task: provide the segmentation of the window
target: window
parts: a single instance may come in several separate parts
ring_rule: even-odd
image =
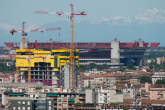
[[[21,110],[21,107],[18,107],[18,110]]]
[[[13,110],[16,110],[16,107],[13,107]]]
[[[25,101],[23,101],[22,104],[25,104]]]
[[[25,110],[25,107],[22,107],[22,110]]]
[[[51,105],[51,101],[49,101],[49,105]]]
[[[18,52],[15,54],[20,55],[35,55],[31,52]]]
[[[30,105],[30,101],[29,102],[28,100],[27,105]]]
[[[28,110],[30,110],[30,107],[28,107]]]

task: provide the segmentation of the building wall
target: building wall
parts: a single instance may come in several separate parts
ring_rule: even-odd
[[[8,83],[12,82],[11,77],[11,75],[7,74],[8,75],[4,74],[1,74],[0,72],[0,83]]]
[[[94,90],[95,89],[88,89],[86,90],[85,91],[85,103],[96,103],[96,94]]]
[[[111,63],[113,63],[118,65],[120,62],[120,52],[119,41],[116,39],[112,41],[111,44],[111,49],[112,47],[111,52]]]
[[[54,106],[54,110],[57,109],[57,110],[61,109],[62,110],[66,109],[68,110],[70,107],[70,110],[73,110],[74,105],[78,103],[79,104],[84,104],[85,102],[85,94],[83,94],[72,92],[65,92],[63,91],[62,93],[62,91],[58,93],[48,93],[46,94],[47,98],[50,98],[54,100],[53,104]]]
[[[165,72],[155,72],[153,76],[152,74],[152,83],[155,84],[157,80],[161,80],[165,79]]]
[[[123,102],[123,94],[117,94],[115,89],[111,89],[107,90],[103,89],[101,89],[97,91],[97,96],[96,100],[97,98],[97,103],[103,103],[101,104],[110,103]]]
[[[145,83],[145,87],[140,89],[143,90],[144,90],[146,94],[145,95],[149,97],[150,100],[165,100],[165,88],[157,88],[151,87],[151,84]]]
[[[110,103],[112,103],[123,102],[123,94],[111,94],[110,96],[110,100],[109,98]]]
[[[159,64],[164,63],[165,61],[165,57],[159,57],[157,58],[156,59],[156,63]]]
[[[84,88],[89,86],[89,79],[84,79],[83,83],[84,87],[83,85]]]
[[[31,98],[22,98],[10,97],[9,100],[8,109],[11,110],[54,110],[53,107],[54,109],[53,101],[51,99],[41,98],[37,99]]]
[[[69,83],[70,81],[69,69],[69,65],[68,64],[64,66],[64,87],[65,89],[69,89],[70,87]]]
[[[8,103],[8,109],[11,110],[33,110],[32,105],[32,100],[24,101],[26,100],[19,100],[15,99],[15,100],[10,99]]]
[[[158,98],[158,91],[150,91],[149,94],[150,92],[149,98],[153,100],[157,100]]]
[[[115,83],[116,83],[116,78],[114,77],[109,77],[103,76],[105,77],[99,77],[87,79],[89,78],[86,79],[83,79],[84,86],[82,87],[90,87],[95,88],[99,87],[99,88],[104,86],[105,87],[113,88]]]

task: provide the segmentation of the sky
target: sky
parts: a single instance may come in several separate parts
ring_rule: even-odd
[[[50,39],[57,41],[65,42],[70,40],[70,20],[69,22],[70,5],[69,4],[73,3],[75,13],[79,13],[84,10],[87,14],[87,16],[75,16],[74,35],[74,40],[78,42],[109,42],[116,38],[122,42],[133,42],[140,38],[147,42],[160,42],[161,46],[165,46],[165,5],[165,0],[0,0],[0,45],[3,45],[4,42],[19,42],[21,38],[21,33],[19,32],[12,37],[9,32],[12,29],[21,30],[21,23],[26,20],[25,30],[28,34],[27,39],[32,42],[35,40],[42,42],[48,41]],[[28,32],[32,29],[45,29],[53,27],[61,27],[62,31],[50,31],[42,33],[40,32]],[[50,14],[35,14],[34,11],[46,11]],[[66,15],[59,16],[53,13],[57,12],[62,11]]]

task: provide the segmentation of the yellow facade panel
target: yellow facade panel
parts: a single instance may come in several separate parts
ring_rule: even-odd
[[[70,52],[70,49],[55,49],[57,50],[52,50],[52,52]],[[75,49],[75,52],[79,52],[79,49]]]
[[[16,61],[16,67],[31,67],[31,62],[26,60],[27,59],[19,59],[17,60]]]
[[[28,68],[20,68],[20,71],[28,71]]]
[[[55,50],[52,50],[52,52],[69,52],[71,50],[67,49],[59,49]]]
[[[57,69],[61,66],[64,66],[66,61],[68,64],[69,62],[69,56],[62,55],[50,54],[53,52],[68,52],[71,50],[67,49],[63,49],[48,51],[41,50],[31,49],[18,49],[15,51],[19,54],[16,55],[16,67],[20,67],[23,71],[26,67],[32,67],[36,66],[33,64],[40,62],[45,62],[50,63],[50,66],[55,69],[52,70],[56,71],[60,71]],[[76,65],[78,65],[78,60],[76,60]],[[80,57],[76,56],[74,57],[77,59]],[[77,49],[76,52],[78,51]]]
[[[53,71],[59,71],[59,69],[54,68]]]
[[[50,54],[50,51],[34,51],[34,54]]]

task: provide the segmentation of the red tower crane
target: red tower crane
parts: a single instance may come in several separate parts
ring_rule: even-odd
[[[26,34],[24,28],[25,30],[25,23],[27,22],[23,21],[22,24],[22,31],[21,29],[22,33],[21,46],[20,46],[22,49],[27,48],[25,36],[27,36],[27,32]],[[13,29],[9,32],[13,35],[15,34],[13,33],[19,32],[19,30]]]
[[[22,21],[22,27],[21,34],[22,32],[21,46],[20,45],[21,49],[23,49],[27,48],[27,46],[25,36],[27,36],[27,33],[25,31],[25,22],[26,24],[25,20],[23,23]],[[41,32],[52,31],[61,30],[61,28],[59,27],[51,27],[53,28],[39,29],[32,29],[28,32]],[[19,30],[13,29],[10,31],[11,35],[13,35],[18,32],[21,32]],[[34,46],[37,47],[37,46],[38,45]]]

